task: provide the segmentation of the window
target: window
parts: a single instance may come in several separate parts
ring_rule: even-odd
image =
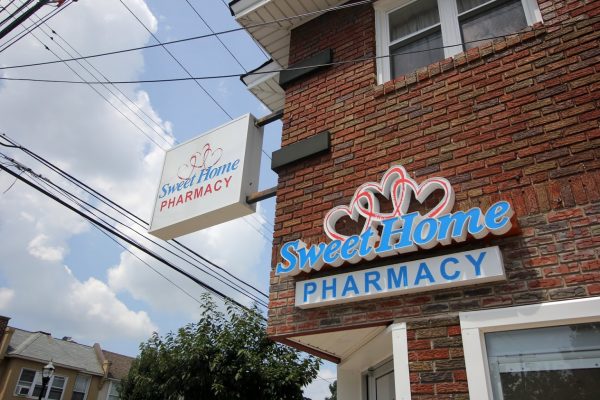
[[[378,83],[380,83],[411,72],[445,58],[453,56],[465,50],[482,45],[496,37],[518,32],[527,26],[542,20],[536,0],[380,0],[375,4],[376,18]]]
[[[367,400],[393,400],[395,397],[395,387],[394,372],[393,359],[378,366],[369,369],[366,377],[367,389]]]
[[[120,384],[119,382],[111,381],[110,387],[108,393],[107,400],[119,400],[120,398],[119,392]]]
[[[22,369],[15,391],[15,395],[26,396],[32,398],[38,398],[42,390],[42,375],[41,371]],[[48,400],[61,400],[66,384],[66,378],[58,375],[53,375],[50,379],[46,388],[42,396],[43,399]]]
[[[15,394],[20,395],[28,395],[31,388],[35,379],[36,371],[31,370],[23,369],[20,376],[16,387]]]
[[[488,333],[485,337],[493,396],[495,400],[540,399],[556,398],[561,399],[575,398],[581,400],[590,400],[597,399],[600,392],[600,323],[589,323],[552,327]]]
[[[73,390],[72,400],[84,400],[86,399],[89,386],[91,380],[91,376],[87,375],[83,375],[79,374],[76,378]]]
[[[470,398],[501,400],[575,398],[583,400],[596,399],[600,390],[600,304],[600,298],[590,298],[499,309],[460,313],[461,325]]]

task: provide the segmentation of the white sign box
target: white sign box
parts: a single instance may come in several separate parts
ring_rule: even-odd
[[[296,282],[296,291],[295,306],[302,308],[308,308],[375,298],[388,297],[402,294],[484,283],[493,281],[504,280],[505,276],[501,253],[498,246],[486,248],[402,263],[354,272]]]
[[[153,235],[166,240],[219,224],[255,212],[255,204],[246,204],[246,196],[258,190],[258,183],[263,130],[255,126],[255,119],[250,113],[169,150],[166,154],[149,232]]]

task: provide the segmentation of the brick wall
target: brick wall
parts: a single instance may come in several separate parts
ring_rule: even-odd
[[[446,177],[456,191],[456,211],[476,206],[486,208],[498,200],[508,200],[514,207],[519,228],[516,235],[400,257],[405,261],[494,244],[502,249],[508,281],[497,283],[305,310],[294,308],[294,282],[308,277],[281,278],[272,274],[268,333],[276,338],[322,330],[388,323],[395,319],[413,321],[410,341],[425,346],[419,337],[420,325],[441,316],[455,317],[461,311],[600,295],[599,224],[600,206],[600,110],[600,1],[540,1],[544,23],[520,34],[464,53],[382,85],[377,85],[375,61],[337,65],[287,86],[282,146],[327,130],[332,134],[332,152],[281,170],[278,185],[273,257],[274,266],[282,243],[299,238],[309,244],[326,240],[321,226],[325,212],[335,206],[348,203],[356,188],[364,182],[378,180],[391,164],[400,163],[419,182],[433,176]],[[375,55],[374,13],[371,5],[365,5],[321,16],[292,31],[290,58],[291,64],[326,48],[333,48],[334,62]],[[442,393],[446,385],[456,385],[453,396],[459,399],[466,390],[463,367],[441,373],[433,360],[433,369],[410,372],[414,388],[424,389],[423,396]],[[458,341],[456,319],[439,338]],[[432,350],[445,341],[426,338]],[[341,272],[331,269],[313,273],[311,277]],[[374,265],[341,267],[345,272]],[[412,366],[416,365],[416,348],[410,354]]]
[[[9,322],[10,318],[6,317],[0,315],[0,343],[7,327]]]

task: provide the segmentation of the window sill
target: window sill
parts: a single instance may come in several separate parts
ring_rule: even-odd
[[[547,33],[548,29],[541,22],[535,24],[523,31],[515,34],[503,39],[499,39],[479,47],[473,48],[449,58],[442,60],[408,74],[403,75],[378,85],[374,86],[374,98],[378,98],[426,81],[436,76],[446,72],[503,51]]]

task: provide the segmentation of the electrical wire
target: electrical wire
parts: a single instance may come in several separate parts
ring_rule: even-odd
[[[143,123],[151,129],[170,147],[172,143],[164,136],[170,136],[167,132],[162,129],[159,122],[155,121],[139,107],[116,85],[103,85],[104,88],[118,101],[126,107]],[[143,129],[113,105],[111,101],[97,91],[92,87],[93,90],[97,93],[108,103],[112,106],[138,130],[161,149],[166,150],[166,148],[160,145],[145,133]],[[68,56],[73,55],[59,43],[48,33],[40,26],[40,31],[45,35]],[[81,61],[77,60],[77,64],[91,76],[95,81],[99,80]],[[78,53],[69,43],[46,24],[41,23],[49,29],[77,54]],[[62,59],[56,53],[51,50],[33,33],[32,34],[45,48],[53,53],[57,58]],[[104,79],[109,79],[103,74],[87,60],[84,61],[89,65]],[[155,125],[150,124],[145,119],[138,115],[136,111],[142,112],[146,117],[152,121]],[[66,61],[64,64],[79,77],[84,80]],[[110,88],[113,87],[129,102],[125,101]],[[155,128],[159,127],[160,131]]]
[[[59,7],[54,10],[48,13],[42,18],[42,22],[33,25],[33,26],[12,37],[1,49],[0,47],[0,54],[6,50],[22,39],[28,34],[39,26],[43,22],[46,22],[65,10],[74,2],[68,0]]]
[[[190,293],[171,279],[137,255],[128,247],[123,244],[118,240],[94,224],[89,221],[86,221],[94,228],[99,232],[119,246],[139,261],[145,265],[157,274],[170,283],[187,296],[191,299],[201,305],[201,301],[195,297]],[[53,187],[47,182],[43,179],[34,174],[28,174],[34,179],[35,179],[41,184],[52,190],[56,193],[61,194],[59,190]],[[15,183],[17,180],[15,178]]]
[[[11,144],[0,143],[3,147],[19,149],[34,159],[60,176],[81,189],[116,212],[144,230],[148,229],[149,224],[145,221],[131,212],[122,207],[115,202],[95,190],[76,178],[37,154],[16,142],[5,134],[0,134],[0,136]],[[188,252],[199,258],[204,262],[209,264],[218,270],[224,273],[233,279],[264,297],[268,298],[267,294],[261,291],[252,285],[238,278],[225,269],[194,251],[176,240],[173,240],[174,243]],[[224,275],[217,273],[222,277]]]
[[[272,24],[279,24],[282,22],[323,14],[332,11],[349,8],[361,5],[372,3],[374,0],[364,0],[355,3],[347,4],[328,8],[306,13],[250,25],[246,27],[233,28],[228,30],[207,34],[200,35],[179,39],[164,42],[150,45],[141,46],[125,49],[94,54],[70,59],[65,59],[65,61],[74,61],[77,59],[87,59],[119,54],[158,47],[179,43],[197,40],[214,36],[236,32],[258,27],[266,26]],[[7,69],[21,68],[45,65],[57,63],[57,61],[42,62],[12,66],[0,67],[0,70]]]
[[[216,295],[225,301],[233,304],[243,310],[249,311],[249,308],[243,305],[234,299],[228,296],[219,290],[207,284],[198,278],[186,271],[178,267],[174,264],[163,257],[132,239],[124,235],[117,230],[99,220],[94,218],[66,202],[35,183],[19,175],[3,165],[0,165],[0,169],[8,173],[39,192],[72,211],[114,236],[118,238],[167,266],[185,276],[206,290]]]
[[[215,37],[222,46],[231,56],[237,63],[241,67],[244,72],[248,72],[241,62],[233,53],[225,43],[221,39],[217,34]],[[199,12],[189,0],[184,0],[189,6],[195,14],[204,24],[210,31],[211,33],[215,34],[215,32],[202,16]]]
[[[140,80],[122,81],[99,82],[91,84],[104,84],[108,83],[121,84],[160,83],[185,81],[190,80],[206,80],[215,79],[238,78],[249,75],[254,75],[269,74],[278,72],[300,70],[359,63],[373,60],[389,58],[401,55],[406,55],[415,54],[464,45],[466,44],[498,39],[506,39],[513,36],[523,34],[521,33],[515,33],[504,35],[495,36],[469,41],[465,41],[455,44],[434,47],[424,50],[416,50],[403,52],[380,56],[370,56],[311,65],[307,66],[278,69],[267,71],[256,71],[245,74],[229,74],[206,76],[199,76],[191,78],[184,77]],[[0,80],[37,82],[50,83],[58,83],[79,84],[87,82],[63,80],[37,79],[35,78],[16,78],[0,77]],[[546,31],[547,27],[535,28],[527,32]],[[572,24],[580,22],[576,21]],[[0,70],[4,68],[0,67]]]
[[[193,79],[193,75],[191,73],[182,63],[158,38],[131,9],[127,6],[123,0],[119,0],[119,1],[139,23],[154,39],[163,49],[179,66],[196,84],[212,101],[221,111],[231,119],[233,118],[225,109],[206,89],[201,83]]]
[[[16,10],[12,13],[9,13],[9,16],[4,19],[0,22],[0,27],[12,19],[17,17],[20,12],[28,6],[26,5],[28,5],[34,1],[32,0],[26,0],[22,5],[18,6]],[[11,1],[11,3],[7,5],[7,7],[11,4],[13,3]]]
[[[102,93],[93,85],[90,84],[89,87],[93,89],[95,93],[96,93],[107,103],[116,111],[134,126],[141,133],[148,139],[158,147],[165,151],[167,150],[153,138],[142,128],[138,125],[128,116],[112,102]],[[61,59],[61,57],[47,46],[32,32],[32,36],[38,40],[45,48],[58,58]],[[75,69],[65,62],[64,64],[78,77],[85,82],[85,79]]]

